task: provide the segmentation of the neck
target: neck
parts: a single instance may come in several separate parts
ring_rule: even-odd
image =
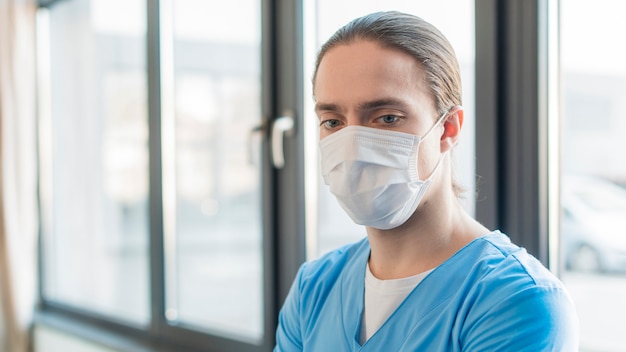
[[[442,263],[464,246],[479,236],[486,234],[488,230],[473,219],[466,213],[451,190],[444,197],[440,197],[435,201],[426,201],[418,206],[418,209],[408,221],[399,227],[389,230],[382,230],[368,227],[367,232],[371,247],[369,263],[372,274],[380,279],[395,279],[415,275],[434,268]]]

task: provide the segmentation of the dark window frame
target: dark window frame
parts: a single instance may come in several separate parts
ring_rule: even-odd
[[[548,237],[551,221],[559,221],[548,217],[548,209],[553,199],[549,199],[548,186],[549,174],[554,168],[549,160],[548,139],[548,86],[553,83],[548,81],[548,44],[557,45],[548,41],[548,22],[549,0],[476,0],[476,77],[482,77],[476,80],[476,166],[478,199],[476,206],[476,218],[490,228],[501,229],[517,244],[525,248],[546,266],[551,262]]]

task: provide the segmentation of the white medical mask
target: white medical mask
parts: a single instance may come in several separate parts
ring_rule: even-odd
[[[343,208],[355,223],[384,230],[392,229],[405,223],[415,211],[428,187],[432,176],[438,168],[445,154],[440,159],[429,177],[425,180],[420,180],[418,170],[418,146],[448,114],[448,112],[442,115],[428,132],[422,137],[406,133],[360,126],[347,126],[320,141],[321,167],[324,180]]]

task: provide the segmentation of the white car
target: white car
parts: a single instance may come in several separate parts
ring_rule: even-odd
[[[626,189],[603,179],[590,177],[575,177],[567,176],[563,178],[561,193],[562,214],[561,223],[561,240],[566,269],[589,272],[626,272]]]

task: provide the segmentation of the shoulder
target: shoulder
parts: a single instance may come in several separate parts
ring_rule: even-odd
[[[567,291],[561,281],[538,260],[524,249],[512,243],[507,236],[499,232],[494,232],[476,240],[468,250],[468,256],[476,256],[467,283],[475,287],[475,294],[489,298],[489,305],[493,306],[496,302],[510,300],[516,297],[523,297],[522,293],[535,295],[535,302],[540,303],[539,296],[548,299],[552,297],[568,297]],[[569,302],[565,302],[569,308]]]
[[[475,269],[479,271],[483,280],[491,281],[491,280],[503,283],[510,282],[525,286],[549,287],[557,289],[565,289],[558,278],[543,265],[540,261],[530,254],[523,248],[512,243],[508,237],[500,232],[497,231],[477,239],[475,246],[480,253],[480,258],[476,263],[477,267]]]
[[[456,295],[464,300],[468,298],[474,308],[483,306],[487,308],[494,306],[497,302],[510,300],[523,292],[535,292],[536,296],[567,296],[567,292],[562,282],[540,262],[523,248],[513,244],[507,236],[497,231],[476,239],[460,250],[433,272],[433,276],[440,281],[447,279],[459,286]]]
[[[466,284],[468,302],[473,302],[467,307],[466,334],[464,339],[469,346],[486,346],[497,349],[536,348],[536,350],[570,350],[577,344],[578,328],[578,320],[572,300],[560,280],[524,249],[514,244],[503,233],[496,232],[477,239],[469,248],[468,255],[477,254],[478,259],[470,271]],[[517,336],[525,336],[526,338],[514,338],[512,331]]]

